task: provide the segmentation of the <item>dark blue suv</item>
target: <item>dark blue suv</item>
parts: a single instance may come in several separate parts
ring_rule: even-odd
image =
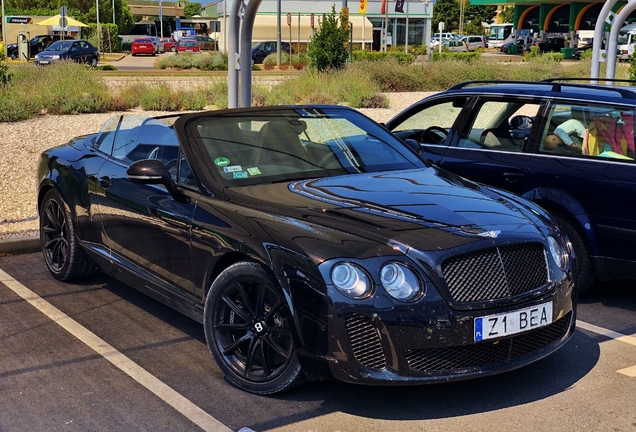
[[[568,233],[578,259],[579,274],[578,279],[579,292],[585,291],[595,279],[607,280],[623,278],[636,279],[636,178],[634,122],[636,115],[636,87],[586,84],[578,80],[555,79],[541,82],[499,82],[487,81],[462,83],[414,104],[387,123],[387,127],[402,139],[419,141],[422,156],[440,167],[472,180],[507,190],[530,199],[548,210]]]

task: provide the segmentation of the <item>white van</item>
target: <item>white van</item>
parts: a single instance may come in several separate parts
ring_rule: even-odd
[[[619,61],[630,61],[634,52],[634,44],[636,44],[636,23],[632,23],[621,28],[619,32],[617,46],[617,57]]]

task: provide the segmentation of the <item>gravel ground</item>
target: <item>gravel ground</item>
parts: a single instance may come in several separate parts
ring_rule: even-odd
[[[26,121],[11,123],[0,123],[0,206],[0,239],[36,235],[38,231],[38,219],[36,205],[35,177],[39,154],[46,149],[64,143],[76,136],[97,132],[106,119],[117,113],[107,113],[69,116],[43,116]],[[417,93],[392,93],[386,94],[390,102],[390,109],[362,109],[361,111],[378,122],[385,122],[413,103],[431,94],[431,92],[421,92]],[[149,115],[156,115],[161,113],[145,112]]]

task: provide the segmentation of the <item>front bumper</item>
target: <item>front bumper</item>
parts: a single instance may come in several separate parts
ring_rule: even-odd
[[[459,380],[505,372],[534,362],[556,351],[572,337],[575,327],[574,284],[570,273],[554,284],[549,292],[537,298],[510,306],[483,310],[458,311],[450,309],[442,298],[431,292],[427,301],[415,305],[395,304],[390,308],[386,298],[374,303],[380,307],[352,307],[351,301],[338,301],[339,293],[329,291],[329,297],[334,300],[328,307],[328,352],[321,359],[332,377],[345,382],[382,385],[420,384],[429,382]],[[501,338],[478,342],[474,342],[474,322],[477,317],[508,312],[540,304],[552,301],[553,309],[552,324]],[[306,361],[310,369],[316,366],[317,356],[307,356]],[[304,367],[304,353],[301,349],[298,355]]]

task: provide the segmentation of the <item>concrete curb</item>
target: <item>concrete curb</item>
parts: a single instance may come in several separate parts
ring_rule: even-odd
[[[26,237],[11,238],[0,240],[0,253],[21,253],[36,252],[41,250],[41,245],[39,236],[30,236]]]

